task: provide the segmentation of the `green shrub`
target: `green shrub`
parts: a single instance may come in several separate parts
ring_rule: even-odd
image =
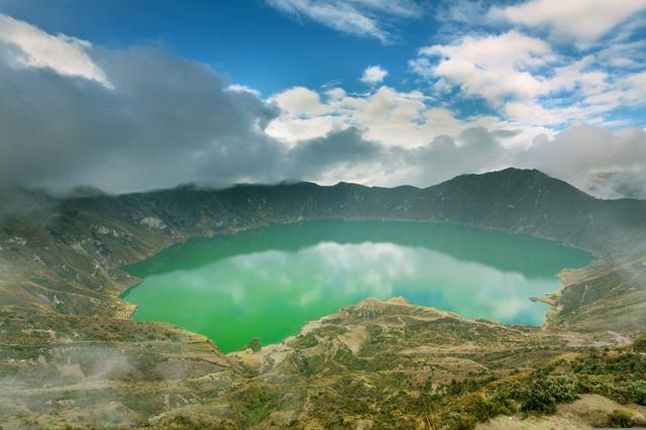
[[[612,399],[620,403],[635,403],[643,406],[646,405],[646,383],[643,379],[631,380],[621,380],[617,381],[614,377],[606,375],[584,375],[579,378],[580,392],[587,393],[595,393]]]
[[[448,417],[447,422],[450,428],[458,430],[472,430],[476,428],[477,422],[474,416],[456,412],[451,412]]]
[[[447,395],[457,395],[461,394],[475,391],[483,385],[477,380],[472,378],[468,378],[460,381],[454,379],[447,385],[443,387]]]
[[[256,337],[253,337],[249,342],[247,346],[249,348],[253,350],[251,351],[258,352],[262,347],[262,345],[260,339]]]
[[[577,398],[578,386],[577,379],[570,375],[551,375],[547,376],[537,375],[532,378],[529,383],[529,389],[522,400],[521,410],[525,412],[533,412],[550,414],[554,412],[557,403],[570,402]]]
[[[311,333],[306,334],[308,335],[302,335],[298,336],[296,340],[295,347],[299,349],[305,349],[313,347],[317,345],[318,345],[318,341],[315,335]]]
[[[633,350],[636,352],[645,353],[646,351],[646,334],[643,334],[633,341]]]
[[[498,415],[511,415],[517,412],[512,400],[495,397],[491,399],[481,396],[476,396],[470,411],[479,422],[484,422]]]
[[[626,382],[626,393],[627,401],[636,403],[642,406],[646,406],[646,381],[642,379],[638,380]]]
[[[608,414],[607,419],[607,426],[615,428],[627,428],[632,427],[633,422],[632,419],[632,415],[630,412],[623,410],[614,410]]]
[[[294,354],[291,358],[292,363],[305,377],[310,377],[316,374],[320,371],[322,366],[324,362],[324,357],[320,354],[308,356],[301,354]]]

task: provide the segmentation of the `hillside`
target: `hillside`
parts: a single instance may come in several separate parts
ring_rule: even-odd
[[[551,413],[556,404],[573,400],[582,393],[600,395],[623,404],[638,415],[646,392],[644,354],[633,346],[646,324],[646,201],[596,199],[561,181],[534,170],[508,169],[481,175],[465,175],[426,189],[403,187],[389,189],[342,183],[328,187],[307,183],[268,185],[243,185],[221,190],[187,186],[167,190],[114,196],[104,195],[70,198],[43,198],[47,210],[3,219],[0,225],[0,412],[0,423],[7,428],[74,426],[82,428],[109,418],[117,425],[189,428],[331,428],[392,428],[469,428],[496,415],[526,412]],[[132,307],[117,298],[134,280],[119,269],[190,237],[226,234],[270,224],[329,218],[433,221],[472,225],[553,239],[594,252],[601,259],[590,267],[561,274],[566,288],[545,300],[554,305],[547,325],[540,329],[506,326],[393,301],[368,300],[304,327],[300,335],[254,353],[249,350],[223,356],[209,340],[164,325],[127,321]],[[523,384],[537,382],[543,374],[570,388],[566,397],[552,396],[545,407],[532,405],[534,394],[521,390]]]
[[[223,356],[206,340],[163,326],[125,321],[75,317],[27,317],[2,312],[3,339],[0,372],[5,375],[0,386],[0,411],[4,428],[87,428],[97,424],[159,429],[228,428],[232,429],[333,428],[469,428],[498,415],[537,416],[554,413],[556,406],[593,394],[605,399],[601,406],[567,418],[588,425],[607,426],[609,414],[617,408],[628,412],[636,424],[644,423],[646,353],[643,349],[618,336],[604,331],[590,334],[506,326],[492,322],[467,320],[454,314],[410,305],[399,299],[382,302],[369,299],[305,326],[299,335],[256,352],[248,350]]]

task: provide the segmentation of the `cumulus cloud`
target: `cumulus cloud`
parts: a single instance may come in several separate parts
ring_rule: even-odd
[[[319,93],[304,87],[293,87],[273,96],[270,100],[279,108],[281,115],[270,122],[266,130],[267,134],[288,145],[292,145],[299,141],[317,138],[327,135],[334,131],[342,131],[349,126],[334,110],[330,104],[323,103]],[[327,90],[327,95],[330,100],[339,100],[345,97],[345,93],[341,88]]]
[[[385,78],[388,74],[387,70],[378,65],[373,65],[375,66],[370,66],[365,69],[360,80],[364,83],[371,85],[376,85],[381,83]]]
[[[420,49],[421,62],[413,60],[413,67],[422,74],[441,77],[461,87],[466,94],[481,96],[493,104],[498,104],[507,97],[522,99],[530,99],[545,91],[544,84],[531,73],[532,69],[543,66],[554,59],[550,46],[542,40],[527,36],[519,32],[513,30],[503,34],[479,37],[475,36],[466,36],[457,43],[445,45],[433,45]],[[423,61],[429,57],[437,60],[435,64]]]
[[[110,92],[99,86],[79,86],[75,78],[52,73],[47,69],[15,69],[10,66],[10,53],[3,55],[6,61],[0,61],[0,128],[2,135],[3,156],[0,160],[0,177],[2,182],[62,188],[85,184],[116,191],[174,185],[178,182],[202,178],[236,180],[229,173],[224,158],[237,156],[241,153],[258,156],[274,144],[264,136],[262,129],[275,116],[275,110],[251,93],[227,91],[227,81],[202,64],[186,61],[159,50],[150,48],[138,48],[124,51],[91,50],[93,60],[104,69],[116,88]],[[253,171],[264,162],[247,160],[239,165],[238,176]]]
[[[482,99],[512,126],[519,128],[538,127],[556,129],[575,123],[610,124],[609,113],[627,106],[641,106],[644,102],[645,91],[640,63],[638,51],[644,44],[634,42],[620,43],[613,48],[602,49],[586,55],[569,56],[557,51],[544,40],[524,34],[514,29],[501,34],[483,34],[461,37],[447,44],[427,46],[420,49],[417,57],[408,62],[412,71],[432,84],[436,92],[457,87],[457,97]],[[608,60],[615,52],[636,59],[611,66]]]
[[[60,34],[56,35],[51,35],[23,21],[18,20],[6,15],[0,14],[0,43],[13,50],[12,65],[19,67],[48,68],[59,74],[66,76],[76,76],[95,81],[107,88],[114,88],[102,69],[95,64],[87,52],[92,46],[89,42]]]
[[[356,36],[373,38],[385,43],[391,41],[393,36],[388,24],[394,20],[408,19],[419,17],[423,12],[421,7],[412,0],[266,0],[268,5],[282,12],[297,18],[306,18],[338,31]]]
[[[296,93],[293,88],[274,96],[274,100],[292,99],[297,94],[303,94],[312,103],[300,104],[300,109],[294,109],[294,103],[279,103],[281,114],[270,122],[266,130],[269,135],[294,146],[301,140],[322,137],[332,132],[354,127],[361,131],[363,138],[387,147],[412,148],[428,145],[437,137],[443,135],[455,138],[466,128],[471,127],[484,126],[493,131],[509,130],[509,125],[494,117],[482,116],[473,116],[466,120],[460,119],[452,112],[446,108],[428,103],[430,99],[421,92],[416,90],[405,92],[386,86],[382,86],[367,94],[348,94],[343,90],[335,88],[326,91],[327,98],[318,97],[299,89]],[[504,141],[507,143],[516,136],[515,131]]]
[[[290,114],[297,115],[305,115],[320,114],[325,112],[326,108],[321,102],[319,93],[304,87],[293,87],[274,96],[273,99],[280,109]]]
[[[287,146],[294,146],[300,142],[325,136],[338,131],[342,131],[350,127],[343,117],[332,115],[325,115],[301,118],[284,113],[281,116],[271,122],[265,131],[270,136],[280,141]]]
[[[496,7],[491,10],[491,16],[504,19],[512,23],[532,28],[547,29],[555,39],[564,39],[586,45],[599,39],[619,24],[635,14],[646,10],[646,0],[624,0],[620,1],[596,0],[571,0],[567,1],[555,0],[532,0],[519,4],[502,7]]]

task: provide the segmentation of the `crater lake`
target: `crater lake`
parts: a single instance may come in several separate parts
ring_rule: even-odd
[[[138,306],[132,319],[143,321],[162,321],[208,336],[225,352],[244,348],[252,338],[258,338],[264,345],[278,342],[290,335],[297,333],[304,324],[369,297],[384,299],[401,295],[412,303],[454,312],[469,318],[483,318],[511,324],[541,325],[550,306],[528,299],[561,289],[557,274],[563,269],[586,266],[593,259],[589,253],[551,241],[527,236],[449,224],[418,222],[324,220],[290,224],[278,224],[230,235],[193,239],[173,246],[138,264],[128,266],[123,269],[142,280],[122,295],[125,300]]]

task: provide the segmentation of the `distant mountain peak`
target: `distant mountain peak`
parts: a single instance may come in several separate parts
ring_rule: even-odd
[[[470,177],[503,177],[507,176],[522,177],[542,177],[551,179],[555,179],[541,171],[537,169],[531,168],[526,168],[508,167],[503,169],[481,173],[466,174],[457,176],[456,178],[463,177],[463,176]]]
[[[581,201],[594,199],[595,198],[564,181],[552,177],[537,169],[523,169],[511,167],[500,170],[477,174],[469,174],[461,175],[432,187],[426,189],[431,192],[450,193],[458,198],[469,199],[485,199],[495,202],[535,201],[539,198],[544,198],[548,195],[555,197],[560,201],[576,200]]]

